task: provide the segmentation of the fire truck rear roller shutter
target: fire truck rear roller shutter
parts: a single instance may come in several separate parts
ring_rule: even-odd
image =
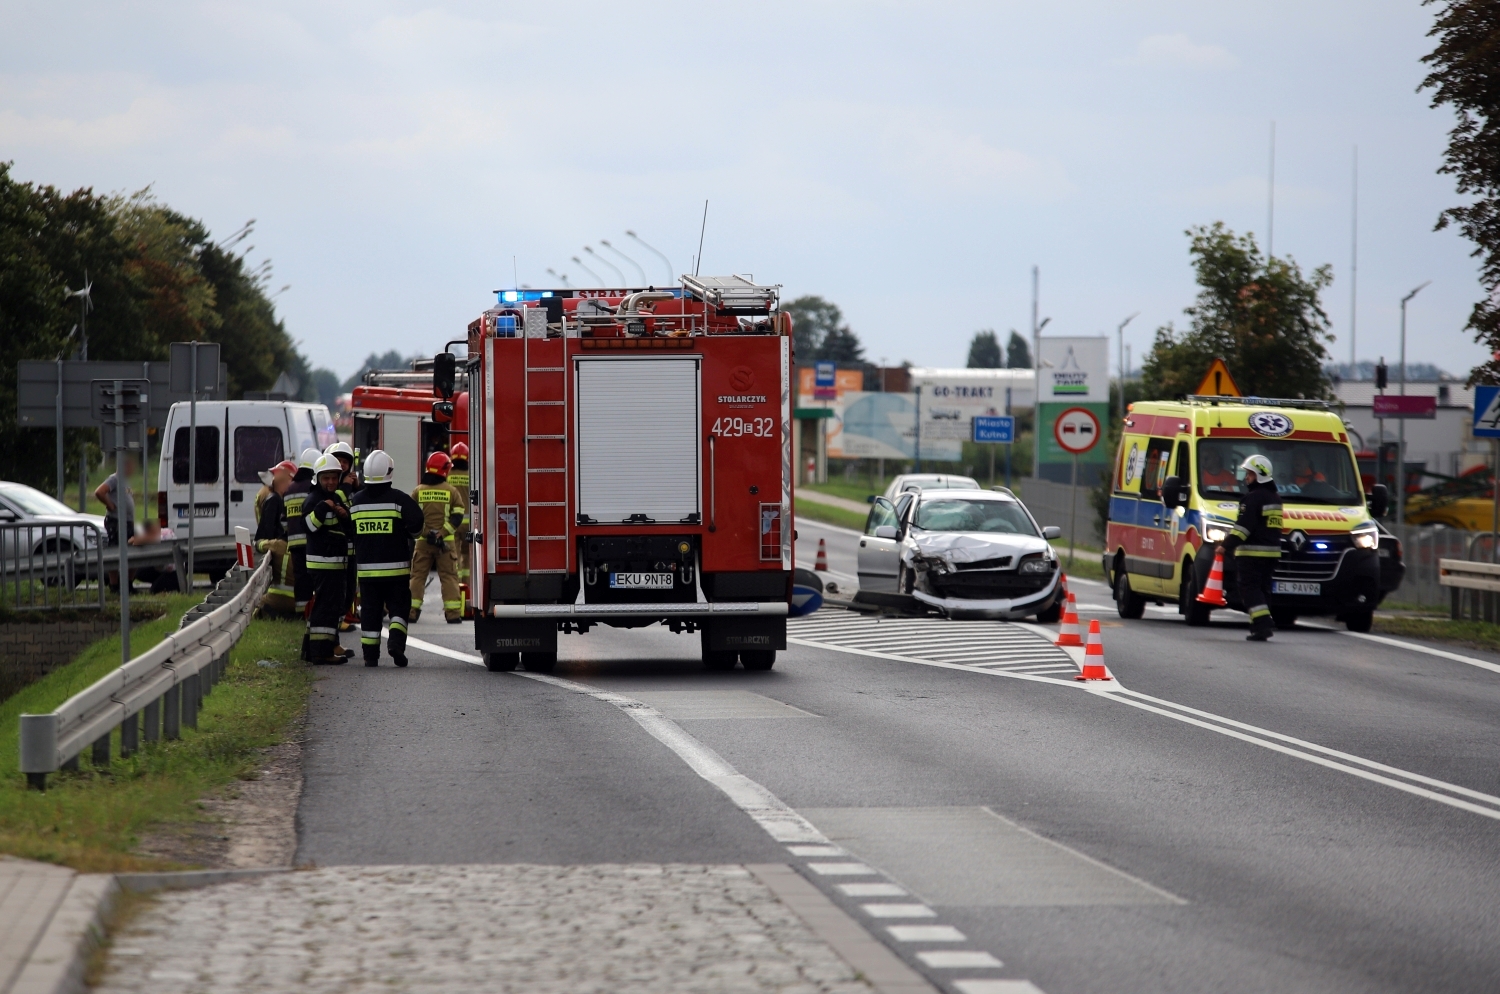
[[[579,513],[601,522],[620,522],[640,513],[660,523],[675,522],[701,512],[699,493],[699,379],[697,358],[601,359],[579,359],[577,385]]]

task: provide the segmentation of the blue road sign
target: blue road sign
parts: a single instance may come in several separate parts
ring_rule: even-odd
[[[1014,416],[973,416],[972,421],[972,440],[977,443],[1014,443]]]
[[[815,365],[815,378],[814,383],[815,387],[826,387],[831,388],[835,386],[836,370],[836,363],[829,361],[817,361]]]
[[[1475,437],[1492,438],[1500,438],[1500,386],[1475,386],[1474,420],[1472,432]]]

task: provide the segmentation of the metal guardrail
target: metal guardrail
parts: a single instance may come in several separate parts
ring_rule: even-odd
[[[47,714],[20,716],[20,768],[31,786],[44,790],[48,773],[77,767],[77,757],[90,746],[96,766],[109,763],[112,730],[121,728],[121,756],[134,754],[142,740],[178,739],[181,726],[195,727],[202,700],[223,675],[230,650],[249,623],[270,578],[270,558],[254,569],[236,567],[220,582],[204,604],[194,608],[184,617],[181,628]]]
[[[1451,591],[1450,616],[1453,620],[1461,620],[1464,615],[1465,590],[1469,592],[1468,599],[1469,615],[1473,620],[1496,621],[1500,590],[1500,563],[1493,563],[1454,559],[1441,559],[1439,583]]]
[[[81,609],[103,609],[105,605],[103,584],[97,590],[80,586],[88,579],[98,579],[107,571],[104,564],[105,534],[94,522],[73,522],[0,522],[0,608],[18,611]]]

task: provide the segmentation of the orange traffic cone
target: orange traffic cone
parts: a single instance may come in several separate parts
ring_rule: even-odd
[[[1105,667],[1100,625],[1098,619],[1093,619],[1090,623],[1083,667],[1081,672],[1075,679],[1079,681],[1108,681],[1112,679]]]
[[[825,539],[820,537],[816,557],[814,570],[818,571],[828,571],[828,565]]]
[[[1079,621],[1076,611],[1076,599],[1072,592],[1068,592],[1066,599],[1059,634],[1054,644],[1058,646],[1084,646],[1079,630]]]
[[[1223,549],[1221,545],[1216,550],[1214,562],[1205,589],[1195,598],[1196,602],[1222,607],[1227,605],[1223,589],[1224,566],[1223,559]]]

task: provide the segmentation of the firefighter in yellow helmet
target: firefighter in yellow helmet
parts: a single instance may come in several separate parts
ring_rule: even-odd
[[[423,531],[416,544],[411,565],[411,621],[419,620],[428,573],[436,567],[440,581],[445,619],[453,625],[462,622],[462,601],[457,569],[456,532],[462,521],[462,508],[467,499],[446,482],[452,463],[447,454],[439,451],[428,456],[421,484],[410,493],[424,511]]]
[[[1251,454],[1242,463],[1244,492],[1235,526],[1224,542],[1225,552],[1234,556],[1239,597],[1251,619],[1251,633],[1246,637],[1252,641],[1267,641],[1276,628],[1267,603],[1271,590],[1273,574],[1281,555],[1281,536],[1283,524],[1283,508],[1269,459],[1262,454]]]
[[[469,466],[469,447],[463,441],[451,445],[449,453],[453,463],[447,481],[462,498],[463,522],[457,527],[458,576],[466,601],[472,589],[471,580],[471,531],[469,494],[471,490],[471,480]]]

